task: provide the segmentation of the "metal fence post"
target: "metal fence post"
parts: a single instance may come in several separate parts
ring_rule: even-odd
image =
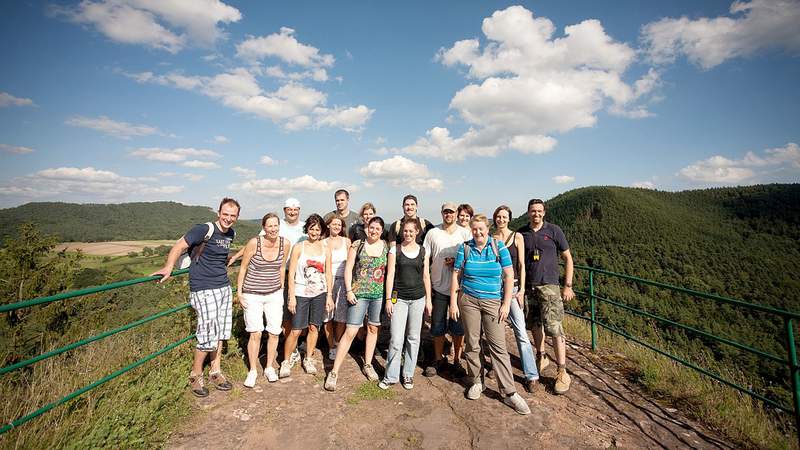
[[[595,318],[596,312],[596,304],[594,292],[594,282],[593,278],[594,271],[590,269],[589,272],[589,294],[591,314],[591,348],[593,352],[596,351],[597,337],[597,327]]]
[[[787,344],[788,358],[788,365],[790,372],[790,377],[792,386],[794,413],[795,422],[799,441],[800,439],[800,376],[795,342],[794,331],[794,326],[793,319],[789,317],[784,317]]]

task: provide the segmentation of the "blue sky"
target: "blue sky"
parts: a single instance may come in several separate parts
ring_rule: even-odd
[[[99,0],[78,2],[5,2],[0,9],[0,55],[5,64],[0,79],[0,208],[35,201],[64,201],[90,203],[167,200],[214,206],[223,195],[240,198],[246,219],[280,208],[288,195],[301,199],[304,214],[332,209],[335,188],[351,188],[353,209],[370,200],[387,219],[401,215],[401,196],[410,192],[419,195],[421,214],[436,219],[442,201],[468,202],[484,213],[505,202],[519,215],[530,197],[548,198],[581,186],[614,185],[673,190],[800,180],[800,32],[800,1],[686,2],[219,2],[208,0]]]

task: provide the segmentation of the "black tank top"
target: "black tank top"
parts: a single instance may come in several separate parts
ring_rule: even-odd
[[[414,300],[419,299],[425,296],[425,291],[423,281],[423,272],[424,266],[425,248],[420,245],[418,254],[414,259],[409,258],[404,254],[400,245],[396,245],[395,272],[395,288],[398,297],[407,300]]]

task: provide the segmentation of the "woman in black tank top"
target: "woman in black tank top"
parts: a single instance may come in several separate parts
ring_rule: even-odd
[[[430,315],[432,308],[431,285],[429,271],[429,258],[424,247],[416,243],[417,236],[421,231],[419,221],[415,219],[408,220],[404,219],[401,224],[402,242],[391,249],[388,256],[385,312],[391,320],[391,338],[388,353],[385,377],[379,384],[379,388],[386,389],[400,381],[401,359],[404,359],[403,366],[402,386],[407,389],[413,388],[413,376],[419,349],[423,310]]]

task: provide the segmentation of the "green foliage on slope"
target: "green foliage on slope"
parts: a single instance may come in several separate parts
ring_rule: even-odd
[[[546,220],[561,226],[569,241],[576,264],[586,265],[760,304],[798,311],[800,305],[800,184],[708,189],[673,193],[621,187],[588,187],[567,192],[548,201]],[[782,357],[786,356],[783,321],[772,316],[656,288],[638,285],[599,275],[594,283],[598,294],[714,334],[732,339]],[[600,303],[599,316],[604,320],[635,335],[662,339],[675,349],[706,366],[733,368],[751,376],[753,386],[763,393],[788,404],[790,399],[787,369],[776,363],[766,362],[729,346],[693,336],[651,320],[646,320],[611,305]],[[587,272],[577,271],[577,286],[586,289]],[[588,311],[588,302],[581,300],[572,306],[580,312]],[[515,220],[511,227],[523,225],[527,219],[522,217]]]
[[[18,224],[28,222],[35,224],[44,233],[57,236],[61,242],[95,242],[129,240],[177,239],[193,225],[215,220],[216,216],[215,212],[205,206],[189,206],[174,202],[128,203],[120,204],[78,204],[54,202],[41,202],[22,205],[18,207],[0,210],[0,239],[13,235]],[[237,231],[237,242],[243,242],[257,233],[260,227],[254,221],[241,221],[234,227]]]

